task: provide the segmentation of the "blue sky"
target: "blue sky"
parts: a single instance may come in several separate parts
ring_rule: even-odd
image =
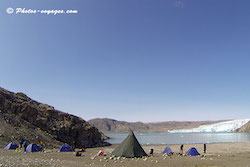
[[[40,102],[50,104],[59,110],[79,116],[87,120],[94,118],[113,118],[118,120],[152,122],[179,120],[210,120],[250,118],[250,64],[250,2],[246,0],[237,1],[233,0],[156,0],[52,0],[0,0],[0,61],[0,86],[15,92],[23,92],[32,98]],[[41,14],[7,14],[5,9],[10,7],[14,8],[39,9],[73,9],[78,10],[78,14],[45,15]]]

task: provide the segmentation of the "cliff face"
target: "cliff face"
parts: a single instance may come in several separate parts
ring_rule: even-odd
[[[250,132],[250,122],[249,122],[240,128],[235,131],[237,132]]]
[[[0,114],[1,124],[4,129],[0,128],[1,135],[0,139],[2,143],[7,139],[12,140],[17,140],[21,138],[37,143],[40,139],[45,140],[48,146],[53,146],[56,144],[67,143],[72,146],[81,147],[83,146],[86,147],[103,146],[108,144],[103,141],[102,136],[98,129],[92,126],[84,120],[78,117],[56,110],[51,106],[37,102],[28,97],[22,93],[13,93],[1,88],[0,89]]]
[[[126,133],[130,131],[130,129],[137,133],[166,133],[170,130],[173,130],[189,128],[193,128],[197,127],[201,125],[206,125],[216,123],[222,121],[181,121],[183,122],[173,121],[156,123],[152,123],[132,122],[118,121],[113,119],[103,118],[105,119],[96,118],[98,119],[94,119],[87,121],[93,126],[94,126],[104,133]]]

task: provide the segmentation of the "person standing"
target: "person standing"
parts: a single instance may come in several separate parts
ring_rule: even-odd
[[[25,152],[28,145],[27,141],[24,141],[23,144],[23,148]]]
[[[24,140],[23,139],[19,139],[19,148],[21,151],[23,144]]]
[[[42,140],[40,140],[39,143],[42,148],[42,151],[44,151],[44,145]]]
[[[204,144],[204,154],[206,154],[207,150],[206,144]]]
[[[180,154],[183,155],[183,149],[184,145],[182,144],[180,147]]]

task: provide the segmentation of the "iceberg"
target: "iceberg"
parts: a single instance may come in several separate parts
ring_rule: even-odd
[[[193,133],[210,132],[231,132],[241,127],[250,121],[250,119],[236,119],[238,120],[233,120],[221,122],[213,124],[207,125],[202,125],[196,128],[188,129],[174,130],[168,132],[170,133]]]

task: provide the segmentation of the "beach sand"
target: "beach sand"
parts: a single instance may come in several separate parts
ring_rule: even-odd
[[[205,157],[199,156],[192,157],[188,156],[179,156],[175,154],[172,156],[162,156],[161,153],[167,145],[143,145],[144,150],[148,153],[151,148],[155,149],[154,150],[154,155],[146,158],[121,158],[118,160],[110,159],[110,154],[117,145],[107,146],[109,147],[90,148],[85,151],[81,157],[77,157],[71,152],[65,153],[61,153],[55,152],[58,150],[46,150],[42,153],[28,153],[18,152],[13,150],[7,151],[3,149],[0,150],[0,167],[7,166],[28,166],[32,167],[37,166],[56,167],[54,166],[63,167],[79,167],[83,166],[102,167],[104,166],[109,167],[154,167],[159,167],[163,166],[170,167],[178,166],[183,167],[228,167],[250,167],[250,142],[243,142],[239,143],[215,143],[207,144],[207,153]],[[183,146],[185,152],[192,147],[196,147],[199,153],[203,154],[203,144],[187,144]],[[180,145],[170,145],[170,147],[174,153],[179,152]],[[106,156],[95,156],[99,150],[101,150],[108,154]]]

